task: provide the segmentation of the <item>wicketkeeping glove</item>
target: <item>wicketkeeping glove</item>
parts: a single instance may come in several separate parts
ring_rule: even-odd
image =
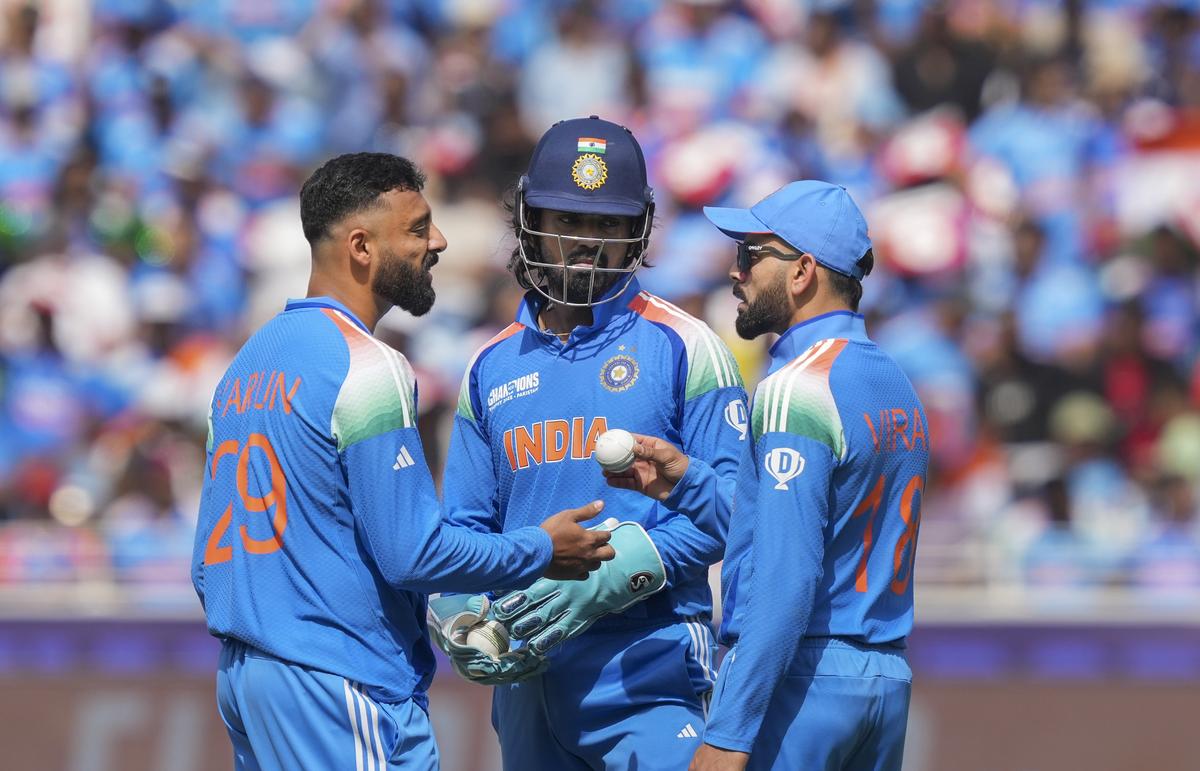
[[[615,558],[605,562],[584,581],[540,579],[527,589],[509,593],[492,604],[490,616],[505,625],[512,638],[528,640],[527,649],[539,657],[559,644],[580,634],[603,615],[622,611],[661,590],[666,584],[665,569],[657,549],[644,529],[637,523],[611,519],[592,529],[611,529],[613,534],[609,544],[616,552]]]
[[[466,643],[467,634],[473,626],[487,620],[490,602],[485,595],[451,595],[430,600],[427,615],[427,625],[432,639],[450,658],[453,667],[459,675],[473,682],[488,685],[516,682],[539,674],[547,667],[548,661],[525,648],[507,652],[494,659],[479,649]]]

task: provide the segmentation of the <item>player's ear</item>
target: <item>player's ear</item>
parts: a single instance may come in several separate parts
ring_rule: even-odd
[[[348,230],[346,237],[346,242],[348,254],[353,264],[362,267],[369,267],[375,247],[370,233],[362,227],[355,227]]]
[[[810,253],[803,253],[800,258],[789,262],[788,273],[790,293],[795,297],[802,297],[812,291],[816,274],[817,263]]]

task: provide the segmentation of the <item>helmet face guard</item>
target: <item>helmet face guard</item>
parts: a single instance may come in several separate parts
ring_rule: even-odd
[[[644,260],[653,219],[653,205],[648,205],[640,217],[640,231],[630,238],[598,238],[551,233],[531,228],[528,223],[524,192],[519,190],[516,199],[519,228],[518,248],[523,270],[530,286],[545,299],[558,305],[573,307],[589,307],[610,302],[620,296],[628,286]],[[608,244],[625,244],[627,251],[622,267],[601,267],[595,259],[590,266],[575,266],[567,264],[567,256],[580,244],[593,248],[595,254],[601,254]],[[550,263],[538,248],[535,260],[526,244],[534,238],[552,239],[556,245],[558,261]],[[587,293],[585,299],[571,299],[570,288],[572,276],[588,275]],[[617,279],[611,286],[606,279],[614,275]],[[561,290],[556,297],[553,291],[555,282]],[[597,287],[597,274],[601,274],[601,285]],[[628,250],[635,245],[635,250],[631,257]],[[561,275],[560,279],[552,278],[555,272]],[[611,289],[619,283],[618,289]]]
[[[594,116],[556,122],[540,139],[531,156],[528,172],[520,180],[516,194],[518,250],[524,282],[552,303],[576,307],[589,307],[616,299],[629,286],[634,274],[643,263],[653,220],[653,190],[648,186],[645,160],[640,146],[627,128]],[[580,214],[632,218],[634,225],[630,238],[600,238],[550,233],[530,227],[530,210],[561,210]],[[600,255],[609,244],[624,245],[626,253],[619,267],[601,267],[595,258],[589,266],[569,265],[569,255],[582,247]]]

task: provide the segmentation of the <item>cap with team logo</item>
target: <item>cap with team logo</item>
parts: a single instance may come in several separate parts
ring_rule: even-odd
[[[866,220],[844,187],[816,180],[802,180],[788,184],[747,209],[716,207],[704,207],[706,218],[729,237],[740,241],[750,234],[775,234],[799,251],[811,253],[816,261],[827,268],[859,280],[866,274],[861,259],[871,247]]]
[[[581,213],[632,216],[643,215],[653,200],[653,190],[648,186],[645,160],[641,149],[629,129],[592,115],[588,118],[565,120],[555,124],[542,136],[533,153],[528,172],[519,182],[526,206]]]

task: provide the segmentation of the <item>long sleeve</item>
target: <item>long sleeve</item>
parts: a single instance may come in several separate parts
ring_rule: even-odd
[[[383,578],[397,588],[423,592],[446,591],[483,591],[498,585],[530,583],[543,573],[553,553],[549,536],[538,527],[526,527],[507,534],[484,534],[443,520],[442,509],[437,498],[416,428],[409,427],[361,441],[343,451],[342,457],[357,525]]]
[[[741,507],[731,527],[750,539],[751,548],[742,579],[742,602],[746,603],[740,636],[723,670],[704,737],[705,742],[721,748],[749,752],[775,691],[784,675],[808,626],[823,571],[826,526],[830,512],[829,483],[837,459],[825,444],[795,434],[775,432],[764,434],[749,455],[752,465],[740,472],[754,475],[754,499],[751,506]]]
[[[681,571],[710,565],[722,559],[736,480],[738,462],[745,437],[746,394],[739,385],[711,390],[687,400],[684,405],[682,431],[683,451],[690,456],[689,469],[662,506],[672,512],[649,532],[667,568],[668,584],[673,583],[673,576]]]
[[[448,517],[451,522],[484,533],[498,533],[503,531],[494,498],[498,484],[490,445],[479,423],[470,416],[460,411],[454,418],[443,484],[443,492]]]

